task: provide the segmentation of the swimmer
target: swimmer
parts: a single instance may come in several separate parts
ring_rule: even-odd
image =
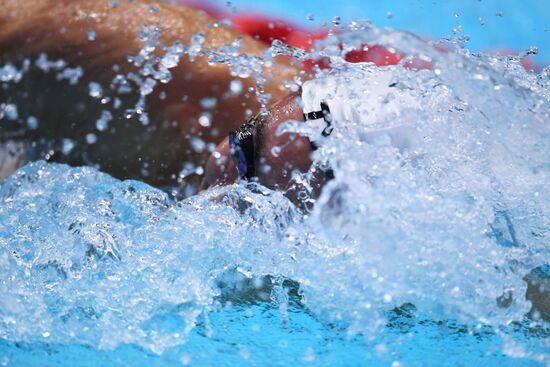
[[[43,159],[75,165],[92,165],[120,179],[138,179],[159,187],[198,187],[203,180],[206,186],[213,179],[202,180],[202,169],[215,146],[259,108],[254,78],[234,78],[226,65],[210,64],[203,55],[192,60],[186,55],[171,70],[172,80],[165,84],[157,82],[155,88],[140,88],[131,81],[139,76],[145,82],[144,69],[137,67],[127,59],[143,52],[145,40],[139,38],[145,25],[160,24],[160,40],[166,47],[177,41],[189,46],[193,35],[204,32],[203,48],[215,48],[242,39],[242,54],[262,55],[269,39],[268,29],[263,30],[259,41],[216,23],[215,19],[194,8],[145,0],[127,1],[106,1],[82,0],[76,1],[30,0],[23,5],[15,0],[6,0],[0,10],[0,65],[32,63],[19,82],[3,84],[0,102],[16,105],[20,117],[14,121],[2,119],[0,135],[0,179],[6,177],[17,168],[29,161]],[[263,68],[265,91],[275,103],[266,119],[293,117],[291,111],[272,114],[290,100],[279,102],[294,85],[290,82],[295,76],[307,77],[300,65],[290,65],[288,59],[275,57],[272,66]],[[281,178],[277,172],[283,168],[279,161],[273,162],[270,177],[266,182],[269,162],[262,164],[263,176],[261,180],[269,187],[285,187],[288,183],[283,182],[291,172],[286,164],[285,177]],[[81,68],[81,75],[74,83],[60,78],[61,70],[43,71],[60,60],[71,69]],[[141,123],[139,113],[129,114],[140,97],[140,89],[152,89],[144,102],[149,124]],[[393,54],[381,52],[380,47],[373,47],[363,56],[366,61],[382,56],[387,61],[397,62]],[[298,167],[302,170],[310,163],[305,157]],[[294,144],[290,144],[284,151],[289,153]],[[304,139],[297,138],[296,143],[303,145]],[[257,24],[251,32],[257,36]],[[164,52],[157,46],[158,57]],[[30,127],[24,122],[34,121]],[[180,175],[184,166],[187,172]]]
[[[340,126],[359,123],[368,128],[363,140],[370,142],[382,135],[389,136],[394,146],[400,150],[407,149],[416,139],[413,127],[396,121],[390,125],[380,125],[382,118],[398,111],[400,105],[405,104],[411,108],[420,108],[414,97],[405,90],[396,91],[394,69],[387,68],[358,74],[346,73],[306,81],[298,92],[291,93],[273,106],[264,117],[259,115],[228,136],[218,147],[207,163],[203,189],[211,186],[229,184],[239,180],[255,181],[269,188],[283,191],[296,203],[301,204],[297,199],[298,191],[302,189],[291,180],[294,174],[308,172],[312,166],[314,153],[325,140]],[[333,177],[334,171],[328,167],[315,167],[312,171],[311,198],[317,197],[323,185]],[[282,125],[289,122],[301,123],[309,132],[308,136],[289,132],[281,133]],[[384,103],[379,102],[388,96],[395,97]]]
[[[160,23],[160,42],[168,47],[178,41],[188,47],[194,34],[204,38],[203,48],[212,50],[241,39],[242,48],[239,53],[262,56],[266,46],[262,43],[222,25],[202,11],[181,5],[144,0],[129,1],[85,0],[74,1],[32,0],[27,1],[5,0],[0,8],[0,67],[10,63],[20,68],[26,62],[30,62],[29,69],[18,83],[1,83],[0,102],[17,105],[19,118],[14,121],[2,119],[0,134],[0,152],[9,151],[0,157],[0,178],[6,177],[16,168],[30,160],[43,159],[78,165],[93,165],[115,177],[139,179],[160,187],[175,185],[183,166],[202,167],[216,144],[261,106],[256,95],[256,83],[253,77],[240,78],[232,75],[227,65],[209,63],[205,56],[198,56],[192,60],[185,54],[171,70],[172,79],[166,83],[157,82],[145,100],[149,123],[140,123],[138,112],[128,119],[125,111],[134,108],[140,97],[140,88],[130,80],[138,77],[146,81],[144,69],[129,62],[128,57],[143,52],[146,40],[142,31],[147,24],[151,33],[154,26]],[[271,65],[261,71],[265,80],[265,91],[274,102],[288,93],[285,83],[300,73],[300,69],[278,56]],[[81,67],[82,75],[73,82],[62,79],[61,70],[44,71],[48,66],[44,60],[51,63],[61,59],[71,71]],[[199,186],[202,177],[196,173],[186,184]],[[166,53],[159,45],[153,52],[159,57]],[[36,123],[29,128],[25,122],[31,116]],[[108,111],[102,123],[97,123],[104,111]],[[91,85],[102,88],[93,92]],[[132,89],[123,90],[128,82]]]
[[[376,123],[378,118],[390,115],[405,103],[410,108],[420,108],[417,101],[405,90],[393,91],[399,82],[391,68],[364,74],[358,80],[357,75],[343,74],[306,81],[299,92],[290,94],[274,105],[265,116],[257,116],[229,135],[218,147],[216,152],[210,158],[207,165],[203,189],[213,186],[230,184],[240,180],[256,182],[270,188],[283,191],[298,207],[308,207],[299,194],[300,186],[291,180],[294,172],[306,172],[311,169],[313,154],[336,131],[347,123],[359,123],[366,127],[367,132],[360,139],[369,143],[382,136],[389,138],[391,145],[400,150],[412,149],[421,138],[417,136],[413,127],[397,122],[381,126]],[[524,279],[528,286],[525,296],[532,304],[528,317],[550,321],[550,283],[546,272],[540,267],[532,270]],[[333,169],[319,168],[310,183],[312,189],[309,198],[316,198],[325,183],[333,178]],[[290,121],[309,126],[308,137],[288,132],[281,134],[278,128]],[[506,293],[495,301],[502,307],[508,307],[514,299]],[[383,98],[391,94],[394,98]]]
[[[71,1],[35,0],[26,1],[6,0],[0,8],[0,65],[11,63],[21,66],[26,58],[34,62],[44,54],[49,61],[62,60],[71,68],[82,67],[82,75],[74,85],[58,78],[58,73],[45,73],[34,64],[19,83],[2,84],[0,102],[17,104],[21,117],[35,116],[38,121],[36,128],[23,128],[20,121],[2,121],[0,160],[0,173],[4,177],[26,161],[41,158],[75,164],[91,164],[119,178],[138,178],[157,186],[173,184],[185,161],[199,167],[206,163],[203,188],[233,183],[239,180],[255,181],[267,187],[282,190],[298,205],[298,189],[292,182],[293,173],[310,171],[314,152],[345,122],[352,117],[361,122],[364,117],[380,111],[372,110],[357,114],[358,106],[338,98],[338,86],[365,90],[365,84],[358,85],[350,80],[329,78],[305,82],[300,90],[289,93],[284,82],[301,73],[300,68],[280,59],[262,75],[267,79],[265,88],[275,102],[266,114],[255,115],[240,129],[239,124],[247,119],[247,111],[258,111],[260,106],[254,94],[247,91],[256,86],[252,78],[236,79],[226,65],[210,65],[202,55],[192,61],[185,57],[171,70],[173,78],[169,83],[158,85],[146,100],[151,123],[143,126],[136,118],[126,119],[123,111],[134,106],[139,94],[135,89],[126,94],[115,94],[108,103],[116,97],[121,103],[112,116],[111,129],[99,130],[94,127],[103,109],[102,101],[90,98],[90,83],[95,82],[111,93],[109,87],[117,75],[139,74],[139,69],[127,60],[127,55],[138,55],[144,46],[137,36],[145,24],[161,23],[161,42],[167,46],[178,40],[188,45],[193,34],[204,32],[204,47],[215,48],[242,37],[243,52],[262,56],[265,46],[251,38],[224,27],[207,27],[216,20],[192,8],[143,0],[113,2],[119,5],[112,9],[107,2],[93,0]],[[373,139],[380,133],[388,135],[397,148],[405,149],[416,140],[414,134],[407,126],[397,125],[380,129],[374,126],[365,140]],[[549,283],[544,280],[529,281],[528,297],[533,301],[533,313],[548,319],[548,293],[541,284]],[[370,76],[368,88],[374,98],[392,88],[389,72]],[[310,137],[289,133],[279,134],[279,126],[289,121],[308,124],[315,133]],[[316,169],[312,182],[314,198],[336,172],[328,167]],[[218,144],[213,154],[207,149],[193,149],[194,136],[207,144]],[[63,140],[75,142],[74,149],[68,154],[59,154]],[[234,80],[239,80],[242,93],[226,98]],[[363,106],[376,108],[379,104],[357,99]],[[206,110],[200,103],[206,100],[215,105]]]

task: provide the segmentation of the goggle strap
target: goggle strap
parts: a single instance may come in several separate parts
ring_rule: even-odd
[[[327,103],[323,101],[324,102],[320,102],[321,110],[319,111],[313,111],[308,113],[304,113],[303,116],[305,121],[311,120],[315,120],[323,118],[326,124],[325,128],[323,129],[322,134],[325,137],[329,136],[333,131],[332,122],[332,118],[331,114],[330,109]]]

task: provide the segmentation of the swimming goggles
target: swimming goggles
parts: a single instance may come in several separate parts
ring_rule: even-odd
[[[255,137],[255,127],[259,119],[260,115],[259,113],[251,118],[244,124],[236,130],[229,133],[229,140],[230,154],[238,173],[238,177],[242,179],[251,179],[256,177],[255,145],[254,143]]]
[[[229,140],[230,154],[238,173],[239,179],[249,180],[256,177],[256,156],[255,137],[256,125],[260,119],[260,113],[251,118],[244,124],[236,130],[229,134]],[[324,119],[326,125],[321,133],[323,137],[329,136],[333,132],[332,119],[329,107],[325,101],[320,103],[321,110],[303,114],[304,121],[321,119]],[[318,145],[314,142],[310,141],[312,151],[318,150]],[[329,178],[334,176],[332,170],[328,170],[327,174]]]

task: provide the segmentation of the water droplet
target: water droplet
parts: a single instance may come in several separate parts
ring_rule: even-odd
[[[19,82],[23,74],[22,71],[20,71],[13,65],[9,63],[0,68],[0,81],[5,82],[11,82],[9,81]]]
[[[38,120],[37,118],[33,116],[29,116],[27,119],[27,127],[28,125],[29,129],[34,130],[38,128]]]
[[[110,111],[106,110],[103,110],[101,116],[96,122],[96,127],[99,131],[103,131],[107,130],[108,126],[108,124],[112,119],[112,115]]]
[[[271,153],[274,157],[278,157],[281,152],[281,148],[277,146],[276,146],[271,149]]]
[[[61,151],[62,149],[62,154],[67,155],[72,151],[75,146],[75,144],[73,140],[65,138],[65,139],[62,140],[62,146]]]
[[[503,15],[503,12],[501,11],[497,11],[495,14],[495,16],[500,17],[504,16]]]
[[[1,119],[4,115],[8,120],[17,120],[19,116],[17,106],[14,104],[0,104],[0,117]]]
[[[141,124],[145,126],[148,125],[150,121],[147,113],[143,112],[140,115],[139,120],[141,123]]]
[[[202,98],[200,102],[201,107],[205,109],[211,109],[217,106],[217,99],[214,97],[204,97],[206,98]]]
[[[205,40],[205,36],[204,32],[198,32],[191,37],[191,40],[189,50],[189,56],[191,60],[195,60],[193,59],[198,55],[202,48],[202,44],[203,44]]]
[[[79,65],[78,67],[72,68],[66,68],[56,75],[57,80],[68,80],[70,85],[74,85],[78,84],[79,79],[83,76],[83,70]]]
[[[199,124],[203,127],[210,127],[211,125],[211,121],[209,116],[205,114],[204,114],[200,116],[198,120]]]
[[[160,12],[160,7],[159,9],[158,5],[152,4],[154,5],[150,5],[149,10],[150,12],[155,14]]]
[[[191,145],[193,150],[197,153],[201,153],[205,150],[206,146],[206,144],[203,140],[198,137],[193,137],[191,140]]]
[[[230,82],[230,90],[232,95],[238,95],[241,93],[243,89],[243,85],[241,81],[236,79]]]
[[[164,67],[168,69],[172,68],[178,65],[179,61],[181,57],[185,51],[185,47],[177,40],[173,45],[169,47],[165,55],[161,58],[160,64]]]
[[[60,60],[52,61],[48,60],[48,59],[46,55],[47,54],[41,53],[37,59],[36,58],[35,64],[38,68],[45,72],[47,72],[51,70],[60,70],[64,68],[67,64],[64,60]]]
[[[149,95],[153,90],[157,83],[154,79],[150,78],[147,78],[142,84],[140,87],[140,94],[143,96]]]
[[[96,135],[92,133],[88,133],[85,138],[86,138],[86,142],[89,144],[95,144],[97,141],[97,137]]]
[[[336,25],[340,25],[341,23],[341,17],[339,16],[335,16],[332,21],[333,24]]]
[[[306,17],[307,20],[310,21],[314,21],[314,15],[310,13],[308,13]]]
[[[267,164],[261,164],[259,167],[259,171],[263,174],[267,174],[267,173],[271,172],[272,168],[271,165]]]
[[[94,41],[96,38],[96,32],[93,30],[91,29],[87,31],[87,37],[89,41]]]
[[[531,46],[522,53],[521,56],[522,57],[533,55],[537,55],[539,52],[537,47],[535,46]]]
[[[388,19],[392,19],[393,17],[393,13],[390,11],[389,10],[386,14],[386,18]]]
[[[98,98],[102,97],[103,93],[103,92],[102,88],[100,84],[96,82],[90,82],[88,86],[89,91],[89,95],[94,98]]]

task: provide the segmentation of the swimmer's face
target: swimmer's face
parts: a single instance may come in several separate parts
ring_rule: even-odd
[[[267,115],[260,117],[254,128],[254,136],[255,154],[259,155],[255,159],[257,181],[268,188],[285,191],[291,199],[295,199],[296,193],[292,184],[292,176],[294,171],[307,172],[312,163],[311,157],[312,151],[308,138],[295,133],[287,133],[279,134],[277,130],[281,124],[290,121],[303,121],[303,115],[298,93],[293,93],[282,99],[272,107]],[[233,160],[230,155],[230,145],[227,137],[218,146],[216,151],[210,158],[206,166],[204,188],[212,186],[232,184],[237,181],[238,173]],[[321,186],[323,179],[316,179],[318,190]],[[315,196],[320,191],[316,190]]]

